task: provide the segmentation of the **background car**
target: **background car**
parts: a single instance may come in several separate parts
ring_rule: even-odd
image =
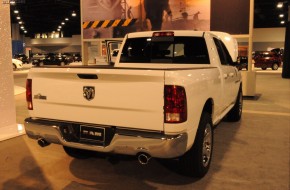
[[[82,60],[82,58],[80,54],[78,52],[77,54],[73,54],[73,61],[76,62],[81,62]]]
[[[270,51],[276,54],[281,57],[282,62],[283,62],[284,54],[284,49],[280,48],[275,48]]]
[[[34,53],[36,54],[32,54],[31,59],[32,64],[35,65],[39,66],[39,65],[45,57],[47,55],[40,53]]]
[[[242,70],[244,67],[247,71],[248,69],[248,57],[246,56],[239,56],[238,58],[236,68],[237,66],[238,70]]]
[[[72,62],[73,62],[72,56],[68,56],[67,54],[62,54],[48,53],[43,60],[39,60],[41,61],[37,64],[38,66],[45,65],[57,65],[62,66],[67,65]]]
[[[266,70],[268,68],[272,68],[272,70],[277,70],[281,65],[282,61],[280,56],[275,53],[268,51],[263,51],[265,52],[261,52],[254,56],[253,58],[255,62],[255,67],[261,68],[262,70]]]
[[[28,64],[30,62],[28,56],[24,54],[16,54],[15,53],[14,58],[20,60],[24,63]]]
[[[40,59],[34,59],[32,63],[32,64],[37,66],[48,65],[56,65],[63,66],[68,64],[72,62],[73,62],[73,57],[67,54],[63,54],[57,53],[59,54],[53,53],[48,53],[44,58]]]
[[[23,62],[20,60],[16,59],[12,59],[13,71],[14,69],[14,71],[23,67]]]
[[[71,63],[74,62],[74,56],[72,54],[68,53],[62,53],[58,55],[62,57],[62,60],[66,65]]]

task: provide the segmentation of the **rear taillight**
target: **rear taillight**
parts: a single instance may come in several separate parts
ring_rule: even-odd
[[[27,106],[29,110],[33,110],[32,97],[32,79],[27,79],[26,84],[26,96]]]
[[[181,123],[186,121],[187,119],[187,106],[186,95],[184,87],[172,85],[165,85],[164,90],[164,117],[165,123]]]

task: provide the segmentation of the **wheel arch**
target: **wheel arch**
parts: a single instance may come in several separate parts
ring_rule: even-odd
[[[17,69],[18,68],[16,64],[14,62],[13,64],[13,69]]]
[[[203,112],[206,112],[210,114],[212,116],[214,109],[214,100],[212,98],[208,98],[204,105],[201,115]]]

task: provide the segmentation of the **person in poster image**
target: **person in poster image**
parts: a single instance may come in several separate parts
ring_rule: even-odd
[[[82,14],[83,22],[92,21],[98,21],[109,20],[120,19],[122,15],[122,11],[121,0],[83,0],[82,3],[82,9],[83,13]],[[85,39],[102,38],[109,38],[113,36],[113,29],[111,28],[89,28],[83,30],[83,36]]]
[[[169,0],[144,0],[144,7],[146,14],[146,18],[149,19],[152,27],[151,30],[161,30],[163,18],[163,14],[165,10],[170,17],[172,16],[172,12],[170,7],[169,4]]]
[[[88,21],[116,19],[120,19],[121,17],[122,11],[121,0],[83,0],[83,21]]]

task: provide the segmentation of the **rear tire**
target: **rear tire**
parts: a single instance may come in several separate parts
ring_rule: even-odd
[[[13,71],[16,71],[17,69],[17,67],[14,63],[13,65]]]
[[[261,67],[262,70],[266,70],[267,69],[267,65],[265,64],[264,63]]]
[[[272,68],[272,70],[278,70],[279,66],[277,63],[273,63]]]
[[[201,178],[205,176],[209,169],[211,161],[212,156],[213,144],[213,126],[210,114],[207,112],[203,112],[201,118],[195,139],[195,141],[191,149],[182,156],[179,161],[180,161],[181,172],[186,175],[189,176]]]
[[[80,149],[64,146],[63,147],[65,152],[71,157],[78,159],[86,159],[92,156],[92,152],[87,150]]]
[[[240,120],[242,114],[243,102],[243,98],[242,87],[240,87],[238,93],[236,101],[234,106],[227,115],[227,120],[229,121],[236,122]]]

